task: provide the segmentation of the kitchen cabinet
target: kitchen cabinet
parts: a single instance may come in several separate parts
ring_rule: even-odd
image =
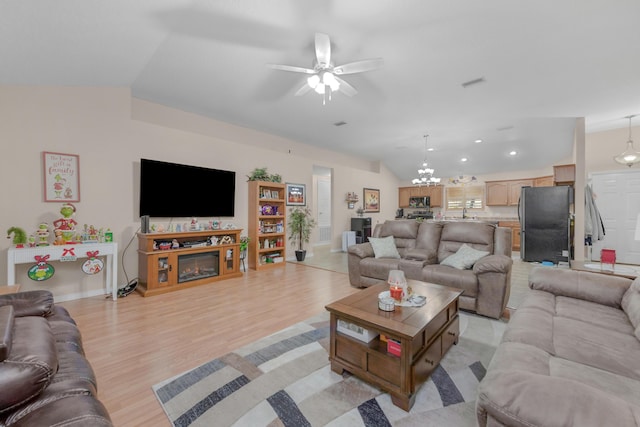
[[[539,187],[554,186],[554,176],[547,176],[543,177],[535,178],[534,181],[533,186],[535,187]]]
[[[430,203],[431,208],[437,207],[441,207],[442,206],[443,196],[443,189],[444,187],[440,185],[436,185],[438,186],[428,187],[429,191]]]
[[[399,203],[399,208],[410,208],[410,197],[430,197],[430,207],[433,208],[442,206],[443,194],[443,186],[438,185],[436,186],[426,186],[404,187],[399,187],[398,191]]]
[[[493,181],[489,182],[486,182],[486,206],[504,206],[508,205],[508,183],[505,181]]]
[[[568,164],[566,165],[560,165],[554,166],[554,180],[556,185],[572,185],[575,181],[575,177],[576,173],[575,168],[575,164]]]
[[[534,179],[523,179],[521,180],[489,181],[486,182],[486,206],[517,206],[520,195],[521,188],[527,186],[534,186]]]
[[[512,232],[512,251],[520,251],[520,223],[517,221],[499,221],[498,226],[503,227],[510,228]]]
[[[409,199],[410,201],[412,187],[399,187],[399,207],[402,208],[408,208],[409,206]]]

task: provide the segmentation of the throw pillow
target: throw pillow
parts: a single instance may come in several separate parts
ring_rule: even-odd
[[[627,315],[630,321],[634,328],[640,328],[640,278],[636,278],[632,283],[629,288],[625,293],[622,298],[621,305],[624,311]]]
[[[485,256],[489,255],[489,251],[483,251],[477,250],[465,244],[463,244],[456,253],[451,255],[443,260],[440,264],[456,268],[462,270],[472,268],[477,261]]]
[[[371,244],[374,252],[375,258],[401,258],[395,244],[393,236],[390,236],[382,238],[369,238],[369,241]]]

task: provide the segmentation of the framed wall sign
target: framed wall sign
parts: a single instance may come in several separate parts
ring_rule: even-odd
[[[80,202],[79,155],[49,152],[43,152],[44,199],[45,202]]]
[[[305,184],[300,184],[286,183],[286,205],[291,206],[302,206],[306,205],[306,188]]]
[[[375,189],[363,188],[363,196],[364,212],[380,212],[380,189]]]

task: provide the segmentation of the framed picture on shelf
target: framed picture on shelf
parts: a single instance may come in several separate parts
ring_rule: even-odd
[[[262,198],[269,199],[267,198],[271,198],[271,194],[270,190],[262,190]]]
[[[79,155],[50,152],[43,152],[44,202],[80,202]]]
[[[286,183],[286,205],[291,206],[306,206],[306,188],[305,184],[300,184]]]
[[[380,189],[375,189],[363,188],[363,196],[364,212],[380,212]]]
[[[271,190],[270,198],[275,199],[279,199],[279,192],[276,190]]]

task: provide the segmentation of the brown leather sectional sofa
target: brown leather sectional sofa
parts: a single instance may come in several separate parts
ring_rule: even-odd
[[[390,220],[375,226],[372,238],[393,236],[400,258],[376,258],[370,242],[349,246],[348,251],[348,265],[350,284],[356,287],[366,287],[387,281],[389,271],[395,269],[403,270],[406,278],[459,288],[465,290],[460,299],[460,308],[493,318],[500,318],[509,299],[511,272],[513,262],[511,258],[511,229],[477,221],[430,221],[418,222],[414,220]],[[475,263],[472,268],[463,270],[439,264],[446,258],[454,254],[464,243],[477,250],[488,251],[489,254]]]
[[[492,426],[599,427],[603,426],[636,427],[640,424],[640,278],[634,281],[623,277],[551,267],[535,267],[529,275],[530,292],[512,316],[498,348],[478,389],[476,407],[478,426]]]
[[[0,296],[0,426],[113,426],[108,413],[96,396],[97,392],[96,377],[84,354],[79,330],[65,308],[54,305],[52,293],[45,291],[30,291]]]

